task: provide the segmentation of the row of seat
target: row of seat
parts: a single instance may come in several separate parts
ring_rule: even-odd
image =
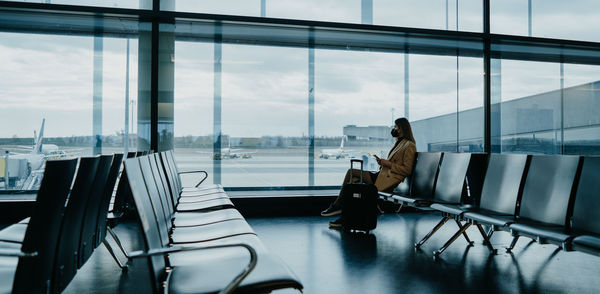
[[[182,187],[180,175],[174,160],[173,153],[169,151],[125,160],[125,172],[142,228],[145,250],[127,254],[130,259],[143,257],[147,258],[155,292],[185,293],[248,292],[256,292],[261,293],[283,288],[302,289],[302,284],[287,266],[278,258],[268,251],[240,213],[236,210],[222,187],[217,185],[186,187]]]
[[[31,217],[0,231],[0,293],[61,293],[98,246],[103,243],[106,232],[106,221],[110,200],[123,158],[123,154],[115,154],[64,160],[50,160],[46,162],[44,174]]]
[[[436,210],[442,214],[442,218],[426,236],[414,246],[418,248],[422,245],[449,220],[454,220],[458,226],[458,231],[438,250],[434,251],[434,256],[438,256],[451,244],[462,235],[472,245],[466,231],[470,226],[475,225],[492,253],[498,253],[489,240],[495,231],[508,231],[514,237],[507,250],[511,251],[521,236],[528,237],[542,244],[548,243],[557,245],[565,251],[575,250],[600,255],[600,220],[595,214],[600,205],[600,157],[556,155],[492,154],[488,155],[459,153],[419,152],[412,175],[392,193],[380,193],[380,199],[408,205],[421,209]],[[473,174],[479,174],[483,180],[480,191],[472,191],[477,197],[469,197],[470,183],[474,181]],[[473,161],[481,160],[482,156],[486,157],[487,163],[486,168],[472,173]]]

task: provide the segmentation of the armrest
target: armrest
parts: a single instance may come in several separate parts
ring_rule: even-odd
[[[204,178],[194,186],[197,187],[201,184],[207,179],[208,175],[208,173],[206,171],[202,170],[193,170],[191,171],[186,171],[178,172],[179,175],[184,174],[201,173],[205,174],[204,175]]]
[[[14,249],[6,249],[2,248],[4,249],[0,249],[0,256],[5,256],[24,257],[34,257],[38,255],[38,252],[33,252],[29,253],[20,251],[22,250]]]
[[[164,255],[170,253],[211,249],[225,248],[230,247],[244,247],[250,254],[250,261],[246,267],[230,282],[228,286],[223,289],[219,294],[232,293],[237,287],[249,274],[255,267],[257,263],[257,255],[255,249],[249,245],[241,243],[236,243],[234,244],[230,244],[207,246],[177,246],[173,247],[149,250],[150,251],[140,251],[132,252],[129,256],[130,258],[147,257],[155,255]]]

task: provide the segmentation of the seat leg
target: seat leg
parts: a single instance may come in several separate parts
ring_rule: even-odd
[[[494,226],[490,226],[489,231],[488,229],[487,235],[488,239],[492,239],[491,238],[495,231],[494,230]]]
[[[116,234],[109,225],[107,228],[107,230],[112,237],[113,239],[116,243],[125,257],[130,258],[128,253],[124,248],[120,240]]]
[[[493,245],[491,244],[490,237],[493,234],[489,233],[486,233],[481,224],[476,224],[477,227],[484,240],[484,243],[488,248],[491,252],[493,255],[497,254],[497,249],[493,248]]]
[[[451,218],[447,216],[444,216],[444,217],[426,236],[413,246],[418,249],[436,232]]]
[[[506,247],[506,252],[511,252],[514,248],[520,236],[519,235],[515,235],[517,236],[514,236],[512,241],[509,247],[507,249]]]
[[[473,246],[474,242],[471,241],[466,232],[466,230],[464,230],[462,234],[469,246]],[[455,219],[455,221],[458,226],[461,231],[463,227],[463,226],[459,221]]]
[[[452,236],[452,238],[447,241],[439,250],[433,252],[435,258],[439,257],[439,255],[445,251],[459,236],[465,232],[467,228],[469,228],[471,224],[470,223],[467,223],[463,226]]]
[[[116,255],[111,245],[105,240],[102,241],[103,244],[109,252],[117,264],[121,269],[121,270],[125,272],[128,268],[127,265],[122,263]]]
[[[396,213],[400,213],[402,208],[403,208],[403,204],[405,203],[400,203],[398,209],[394,212]]]

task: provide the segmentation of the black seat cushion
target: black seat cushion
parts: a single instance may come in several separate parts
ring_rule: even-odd
[[[206,212],[178,212],[174,214],[173,226],[177,227],[186,227],[203,225],[234,219],[243,219],[243,216],[235,209],[223,209],[221,210],[212,211]]]
[[[169,257],[169,264],[176,267],[177,266],[196,265],[203,262],[208,257],[204,254],[198,254],[201,252],[205,252],[210,253],[210,257],[215,259],[220,258],[220,256],[228,257],[234,254],[248,258],[248,254],[246,250],[241,249],[237,247],[230,247],[217,250],[205,251],[192,251],[182,252],[175,254],[171,254]],[[230,244],[238,244],[240,243],[250,245],[258,254],[269,252],[260,240],[257,235],[251,234],[246,234],[203,242],[200,244],[187,244],[181,246],[210,246]]]
[[[181,189],[181,193],[190,192],[205,191],[215,189],[222,189],[222,186],[217,184],[207,185],[209,184],[205,184],[199,187],[182,187]]]
[[[470,219],[477,222],[477,223],[493,225],[500,227],[504,227],[511,223],[515,222],[515,219],[513,215],[500,214],[489,210],[480,209],[476,211],[467,212],[463,214],[463,218]]]
[[[418,207],[427,207],[432,204],[432,200],[429,198],[414,197],[409,197],[398,195],[392,195],[392,199],[397,203],[402,203]]]
[[[177,266],[173,268],[168,284],[170,293],[176,294],[199,293],[217,293],[235,277],[245,267],[249,260],[248,254],[244,255],[234,255],[228,258],[221,256],[217,259],[210,259],[211,251],[207,251],[203,254],[207,257],[205,261],[194,265]],[[235,293],[267,293],[277,289],[293,287],[301,290],[302,287],[295,275],[284,264],[280,259],[270,254],[263,253],[258,255],[258,261],[256,266],[252,272],[242,282],[237,289]],[[244,253],[245,249],[237,249]]]
[[[600,255],[600,236],[594,235],[583,235],[574,238],[571,243],[571,249],[573,250],[580,251],[593,254]]]
[[[440,203],[435,203],[430,206],[430,208],[453,215],[455,215],[459,216],[468,211],[473,208],[471,207],[473,206],[463,205],[446,204]]]
[[[233,236],[247,234],[255,234],[252,229],[245,220],[235,219],[201,226],[191,227],[180,227],[175,229],[171,236],[172,242],[176,244],[203,242]]]
[[[524,219],[526,220],[519,220],[515,223],[509,225],[510,230],[516,232],[521,235],[524,235],[536,238],[538,237],[544,240],[547,240],[559,242],[564,242],[572,236],[566,233],[564,227],[557,225],[542,223],[530,220]]]
[[[179,203],[189,203],[200,202],[213,199],[222,198],[229,198],[227,194],[223,191],[218,191],[220,192],[212,192],[203,194],[199,194],[196,196],[182,197],[179,199]]]
[[[227,207],[229,208],[233,207],[233,203],[229,199],[225,198],[218,198],[200,202],[188,203],[182,203],[177,206],[177,211],[181,212],[182,211],[192,211],[213,210]]]

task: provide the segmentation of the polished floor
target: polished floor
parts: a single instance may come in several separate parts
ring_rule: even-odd
[[[475,242],[474,247],[467,247],[464,239],[458,239],[439,259],[434,260],[432,252],[448,238],[456,228],[456,224],[449,223],[419,250],[415,250],[413,245],[438,221],[439,215],[432,213],[400,213],[380,216],[378,226],[371,235],[346,233],[328,228],[327,222],[333,218],[313,217],[266,218],[249,218],[248,222],[270,250],[278,255],[294,270],[305,286],[304,293],[600,293],[600,257],[574,252],[557,251],[554,245],[540,245],[522,237],[511,255],[501,250],[497,256],[489,255],[475,229],[468,229],[469,234]],[[65,292],[70,293],[149,293],[144,262],[139,261],[132,265],[127,273],[123,274],[113,262],[105,248],[100,247],[77,275]],[[133,226],[121,226],[116,229],[130,248],[141,248]],[[508,246],[510,239],[509,233],[499,232],[491,239],[496,247]],[[274,293],[299,293],[293,290],[281,290]]]

